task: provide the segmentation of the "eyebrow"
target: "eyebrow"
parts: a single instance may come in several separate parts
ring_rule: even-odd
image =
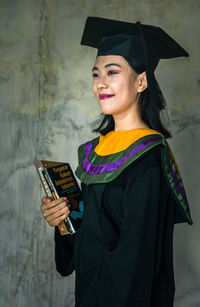
[[[106,68],[112,66],[117,66],[121,68],[121,65],[120,65],[116,63],[111,63],[107,64],[103,67]],[[99,70],[99,68],[95,66],[94,66],[92,70],[92,71],[97,70]]]

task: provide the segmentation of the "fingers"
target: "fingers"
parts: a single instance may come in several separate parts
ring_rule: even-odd
[[[49,215],[46,219],[47,223],[48,222],[50,226],[58,226],[60,223],[61,222],[69,216],[70,212],[68,208],[69,207],[65,207],[63,208],[54,214],[53,215]]]
[[[42,203],[47,203],[51,201],[51,198],[47,197],[43,197],[42,199]]]
[[[51,208],[59,204],[59,203],[63,202],[63,201],[68,203],[68,201],[67,197],[60,198],[55,200],[45,197],[43,197],[42,200],[42,207],[45,208]]]
[[[46,218],[50,215],[52,215],[56,217],[57,217],[57,213],[63,209],[63,208],[67,210],[69,210],[69,207],[65,201],[63,203],[63,201],[59,203],[58,203],[53,206],[45,207],[45,204],[44,206],[42,209],[42,213],[44,218]]]
[[[65,218],[69,216],[70,213],[69,208],[70,206],[66,197],[54,200],[49,199],[51,198],[43,197],[42,200],[41,210],[43,216],[50,226],[58,226],[60,222],[64,220]]]
[[[50,222],[49,223],[50,226],[57,226],[68,217],[69,214],[63,214],[63,215],[54,220],[53,220]]]

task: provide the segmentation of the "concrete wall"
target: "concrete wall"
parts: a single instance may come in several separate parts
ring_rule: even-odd
[[[129,21],[138,21],[161,26],[180,42],[191,55],[190,60],[176,59],[162,62],[157,71],[157,77],[167,100],[171,130],[174,136],[171,144],[179,164],[191,206],[194,223],[190,228],[187,224],[176,225],[174,239],[174,261],[176,285],[175,307],[187,307],[200,306],[200,251],[199,238],[200,226],[198,222],[200,183],[199,177],[200,159],[199,127],[200,123],[199,88],[200,84],[199,61],[200,39],[199,33],[200,1],[188,0],[147,0],[100,0],[0,0],[0,136],[1,140],[0,151],[0,202],[1,206],[0,221],[1,280],[0,287],[0,307],[67,306],[73,306],[74,296],[74,275],[63,279],[55,272],[54,255],[53,230],[43,221],[40,211],[40,200],[43,194],[33,163],[37,159],[45,159],[67,161],[75,168],[77,163],[76,150],[78,145],[92,137],[90,123],[99,115],[99,109],[91,91],[91,69],[95,56],[95,50],[79,45],[84,23],[88,15],[119,19]]]

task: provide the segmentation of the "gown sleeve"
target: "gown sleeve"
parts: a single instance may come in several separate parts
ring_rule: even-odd
[[[63,276],[67,276],[73,273],[74,269],[73,250],[74,244],[75,234],[62,236],[59,232],[59,231],[58,227],[55,227],[55,234],[54,238],[55,242],[55,256],[56,270]]]
[[[63,277],[72,274],[75,269],[74,258],[74,245],[75,241],[76,233],[62,236],[59,231],[58,227],[55,227],[54,242],[55,240],[55,257],[56,269]],[[83,189],[82,194],[84,194],[84,190],[82,186],[81,184],[81,190]]]
[[[118,241],[116,245],[112,250],[107,252],[102,265],[98,267],[92,280],[87,290],[84,295],[80,306],[84,307],[88,306],[99,307],[107,306],[112,307],[140,307],[161,306],[156,303],[152,305],[154,288],[156,281],[159,285],[159,268],[164,257],[163,252],[165,248],[167,252],[166,258],[172,259],[172,243],[173,227],[174,223],[173,218],[173,212],[169,213],[168,210],[173,210],[173,206],[167,206],[169,201],[169,190],[163,176],[161,167],[155,158],[149,166],[150,161],[147,158],[145,163],[141,163],[134,172],[134,176],[131,176],[131,167],[127,174],[123,200],[124,216],[120,229],[120,233]],[[166,297],[166,302],[163,306],[172,306],[174,287],[172,263],[169,262],[167,269],[169,278],[166,282],[164,290],[160,288],[159,292],[163,295],[162,302],[165,300],[166,293],[170,292],[166,289],[171,287],[172,296],[170,299]]]

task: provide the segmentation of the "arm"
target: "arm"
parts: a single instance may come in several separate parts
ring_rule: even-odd
[[[54,238],[55,242],[55,257],[56,269],[62,276],[66,276],[72,274],[74,270],[73,252],[73,248],[74,244],[75,234],[71,235],[66,235],[62,236],[59,232],[58,227],[55,227],[55,234]]]
[[[52,201],[48,198],[44,197],[42,200],[42,204],[41,208],[42,214],[47,223],[51,226],[55,226],[55,234],[54,238],[55,242],[55,255],[56,269],[62,276],[66,276],[72,273],[74,269],[73,260],[73,249],[74,235],[69,235],[61,236],[57,227],[60,223],[62,221],[67,217],[68,217],[70,213],[69,206],[67,198],[61,198]]]
[[[118,242],[114,249],[106,254],[103,264],[98,269],[87,291],[84,295],[81,306],[82,307],[90,306],[99,307],[107,306],[112,307],[127,307],[131,306],[142,307],[150,307],[153,282],[155,278],[154,272],[157,260],[155,255],[158,248],[157,236],[164,224],[164,208],[163,199],[161,199],[161,182],[162,172],[159,163],[148,164],[149,160],[147,159],[146,163],[143,163],[134,177],[129,176],[127,179],[123,203],[125,213],[121,228]],[[162,217],[163,223],[159,223]],[[162,203],[162,209],[159,208]],[[159,210],[163,210],[162,214]]]

